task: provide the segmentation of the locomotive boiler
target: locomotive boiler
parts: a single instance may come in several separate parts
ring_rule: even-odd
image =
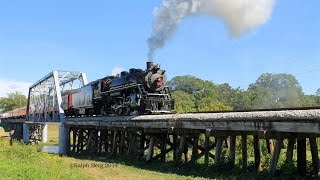
[[[166,79],[165,70],[162,70],[158,64],[154,64],[151,62],[147,62],[147,66],[146,70],[132,68],[128,72],[126,71],[121,72],[118,76],[108,76],[89,83],[81,88],[69,91],[62,94],[62,98],[63,102],[62,107],[64,110],[66,116],[91,115],[126,115],[147,114],[170,113],[174,107],[174,103],[169,88],[165,85]]]

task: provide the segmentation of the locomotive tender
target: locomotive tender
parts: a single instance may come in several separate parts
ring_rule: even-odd
[[[165,84],[166,80],[165,71],[160,68],[160,65],[147,62],[147,66],[146,70],[131,68],[129,72],[125,71],[121,72],[119,76],[108,76],[90,83],[78,89],[67,91],[62,94],[62,107],[66,116],[93,115],[129,115],[148,114],[171,113],[174,107],[174,103],[169,88]]]

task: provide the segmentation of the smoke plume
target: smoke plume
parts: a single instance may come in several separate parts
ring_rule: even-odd
[[[225,24],[228,29],[230,36],[234,37],[238,37],[242,35],[246,32],[254,28],[267,22],[271,16],[275,0],[164,0],[161,6],[155,8],[153,13],[155,17],[152,28],[154,30],[148,40],[149,51],[148,56],[150,60],[153,58],[154,53],[158,48],[162,48],[168,40],[172,37],[178,26],[186,17],[204,14],[221,19]]]

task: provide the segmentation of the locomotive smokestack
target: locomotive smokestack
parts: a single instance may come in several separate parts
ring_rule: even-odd
[[[148,60],[147,63],[147,69],[150,69],[153,65],[153,61],[152,60]]]

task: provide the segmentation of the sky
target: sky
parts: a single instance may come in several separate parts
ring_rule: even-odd
[[[0,0],[0,97],[15,91],[20,91],[27,95],[28,86],[54,70],[66,70],[86,72],[89,82],[111,74],[116,69],[145,68],[145,63],[148,59],[148,49],[147,40],[152,32],[152,23],[154,19],[154,8],[161,5],[162,1],[158,0],[123,1],[92,1],[74,0],[64,1],[60,0],[52,1],[33,0],[23,1],[14,1]],[[303,1],[299,0],[279,0],[274,3],[274,8],[270,18],[265,24],[256,28],[239,37],[232,37],[223,23],[220,19],[203,15],[193,16],[183,20],[172,37],[163,48],[156,51],[153,60],[166,70],[168,79],[181,75],[191,75],[217,83],[229,83],[232,87],[246,89],[250,83],[254,83],[262,73],[289,73],[295,76],[306,94],[314,94],[320,86],[320,35],[320,13],[318,9],[320,1],[316,0]]]

